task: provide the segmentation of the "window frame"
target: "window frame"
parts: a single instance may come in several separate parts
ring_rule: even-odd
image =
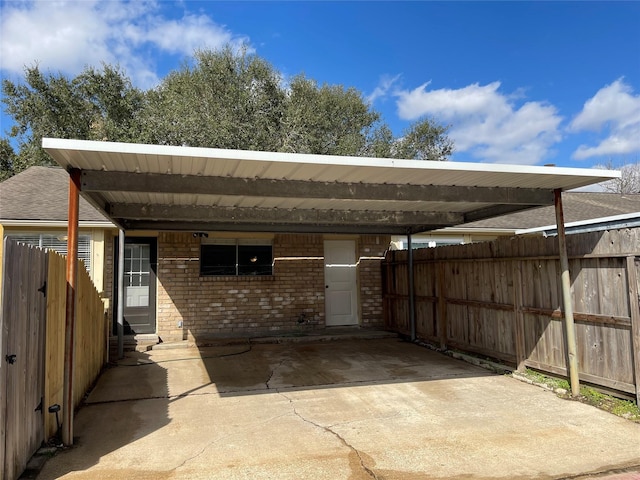
[[[51,250],[63,255],[67,255],[67,232],[43,231],[24,231],[6,232],[3,234],[14,241],[45,249]],[[78,233],[78,247],[77,258],[83,262],[88,273],[91,273],[92,269],[93,250],[92,237],[91,233]]]
[[[264,238],[201,238],[200,246],[199,271],[199,277],[272,277],[274,273],[273,239]],[[270,258],[269,263],[261,262],[257,264],[257,269],[250,273],[246,268],[249,264],[242,261],[242,257],[251,252],[242,252],[249,247],[269,247]],[[226,263],[221,262],[216,265],[206,265],[204,262],[206,256],[210,256],[211,253],[206,254],[205,250],[208,246],[233,247],[233,263],[230,261]],[[222,271],[219,273],[208,273],[206,271],[216,267]],[[261,269],[265,269],[263,273],[259,273]]]

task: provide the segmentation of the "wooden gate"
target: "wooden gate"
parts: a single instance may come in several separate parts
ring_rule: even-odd
[[[0,477],[9,480],[13,480],[21,474],[30,458],[44,440],[44,366],[46,311],[47,251],[18,244],[6,238],[4,242],[3,281],[0,302],[2,315],[0,321]]]

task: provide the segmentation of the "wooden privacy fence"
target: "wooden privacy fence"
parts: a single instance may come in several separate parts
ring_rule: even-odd
[[[57,428],[55,415],[48,413],[48,407],[54,404],[62,405],[66,298],[66,259],[57,253],[20,244],[4,239],[0,331],[2,341],[0,349],[0,479],[13,480],[20,475],[29,459],[41,444],[56,433]],[[78,269],[77,306],[74,378],[74,407],[78,405],[89,387],[96,379],[106,361],[107,347],[107,326],[102,301],[84,267]]]
[[[417,337],[445,348],[452,348],[496,358],[521,369],[526,366],[567,377],[566,344],[562,323],[562,300],[558,244],[557,237],[518,237],[480,243],[413,250],[415,332]],[[640,271],[640,228],[588,233],[567,236],[578,353],[580,380],[640,398],[640,299],[638,295]],[[388,329],[407,335],[411,333],[407,251],[389,251],[383,263],[383,288],[385,319]]]

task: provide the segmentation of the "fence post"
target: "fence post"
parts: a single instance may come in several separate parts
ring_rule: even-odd
[[[444,262],[437,262],[437,302],[438,322],[437,322],[440,347],[442,350],[446,350],[447,346],[447,326],[446,309],[445,286],[445,266]]]
[[[526,358],[525,330],[524,323],[524,315],[520,308],[523,306],[522,283],[522,261],[512,260],[512,268],[514,295],[514,309],[515,331],[515,347],[517,371],[520,372],[524,371]]]
[[[637,262],[634,256],[626,256],[626,266],[631,324],[632,346],[632,356],[635,386],[636,390],[636,402],[640,407],[640,299],[638,281],[638,270],[640,267],[640,263]]]
[[[576,334],[574,321],[569,267],[565,232],[563,208],[560,189],[555,189],[554,195],[559,248],[559,253],[561,269],[561,278],[565,329],[566,337],[568,360],[568,367],[572,396],[578,396],[580,392]]]
[[[417,336],[416,333],[415,299],[414,284],[414,274],[412,238],[412,233],[408,231],[407,235],[408,243],[407,241],[408,251],[408,291],[409,311],[410,337],[411,341],[415,341]]]

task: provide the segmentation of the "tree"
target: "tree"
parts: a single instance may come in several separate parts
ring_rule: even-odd
[[[47,164],[51,161],[40,146],[42,137],[51,137],[234,149],[274,151],[335,155],[389,157],[415,159],[446,160],[454,147],[446,135],[448,127],[441,126],[431,119],[424,119],[411,126],[402,138],[395,138],[389,128],[357,89],[319,83],[300,74],[285,84],[282,74],[265,60],[244,50],[237,53],[229,47],[218,51],[197,50],[191,62],[168,74],[158,86],[147,91],[138,90],[118,67],[104,65],[100,71],[88,67],[77,77],[69,79],[61,75],[43,74],[37,66],[26,69],[24,82],[18,84],[5,80],[2,86],[5,109],[16,123],[9,136],[17,139],[19,150],[12,165],[11,175],[33,164]]]
[[[364,154],[367,144],[367,134],[379,120],[379,114],[371,109],[364,100],[360,92],[353,88],[344,89],[342,86],[318,85],[316,81],[306,78],[303,74],[295,77],[291,80],[283,132],[282,150],[291,152],[333,155],[347,155],[356,156]]]
[[[119,141],[135,141],[140,137],[138,115],[143,105],[143,94],[133,86],[123,72],[116,67],[105,65],[101,71],[89,67],[75,78],[70,80],[60,74],[43,74],[36,65],[25,70],[25,83],[17,84],[5,79],[2,84],[3,98],[6,113],[13,117],[15,123],[8,136],[16,138],[19,148],[15,161],[14,174],[32,165],[51,165],[51,160],[41,147],[42,137]]]
[[[635,163],[615,164],[610,159],[605,165],[598,165],[597,168],[612,170],[621,170],[621,177],[617,179],[613,179],[600,184],[604,190],[611,193],[628,194],[640,194],[640,161],[636,159]]]
[[[8,139],[2,138],[0,141],[0,182],[12,176],[15,172],[16,155]]]
[[[402,137],[396,142],[395,149],[395,155],[399,158],[438,161],[447,159],[453,152],[454,147],[453,142],[445,135],[449,127],[439,125],[433,119],[425,118],[410,126]]]
[[[157,88],[147,92],[146,103],[141,117],[142,133],[141,140],[145,143],[256,150],[278,150],[282,120],[285,110],[285,95],[280,85],[280,76],[271,65],[259,57],[242,52],[236,54],[229,48],[217,52],[207,51],[197,51],[194,57],[195,63],[170,73]]]

